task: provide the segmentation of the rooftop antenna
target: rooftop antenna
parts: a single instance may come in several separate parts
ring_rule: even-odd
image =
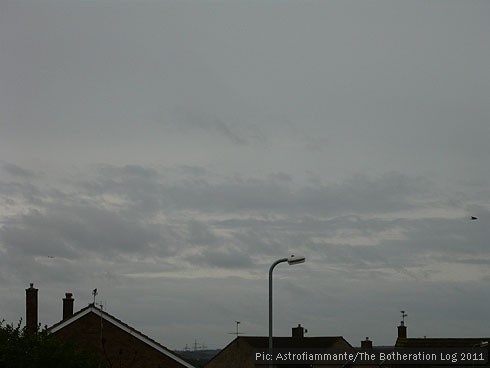
[[[239,331],[239,325],[241,322],[236,320],[235,322],[236,324],[236,331],[228,334],[235,334],[237,338],[240,334],[244,334],[240,332]]]
[[[239,327],[240,321],[235,321],[236,325],[236,335],[238,338],[239,332]]]
[[[402,327],[404,324],[405,317],[409,316],[408,315],[408,313],[407,315],[403,309],[400,313],[401,313],[402,320],[401,323]]]

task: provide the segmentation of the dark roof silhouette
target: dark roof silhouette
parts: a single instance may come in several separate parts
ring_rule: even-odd
[[[396,343],[396,347],[432,347],[436,348],[467,347],[472,347],[477,345],[485,341],[490,341],[490,338],[481,337],[483,338],[398,338]]]
[[[166,347],[157,342],[146,335],[125,323],[119,319],[104,311],[91,303],[87,307],[83,308],[69,317],[55,324],[48,329],[51,333],[55,333],[60,330],[69,325],[88,314],[93,313],[99,317],[112,324],[150,346],[185,366],[189,368],[194,368],[193,366],[177,355]]]
[[[321,349],[330,348],[336,346],[342,346],[349,349],[355,349],[341,336],[315,337],[305,337],[277,336],[273,338],[273,345],[275,349],[291,349],[295,348],[312,349]],[[222,355],[227,353],[228,350],[235,348],[241,348],[248,346],[253,349],[266,350],[268,349],[268,336],[238,336],[233,340],[207,363],[206,366],[214,364],[214,361],[219,360]]]
[[[274,348],[327,348],[340,341],[346,343],[350,346],[344,338],[340,336],[326,337],[284,337],[273,337],[273,344]],[[245,341],[254,348],[268,348],[268,337],[264,336],[239,336],[237,341]]]

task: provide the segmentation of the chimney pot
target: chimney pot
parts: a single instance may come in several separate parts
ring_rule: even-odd
[[[34,284],[30,282],[30,287],[26,291],[26,328],[28,333],[33,333],[37,332],[38,328],[38,289],[34,288]]]
[[[364,349],[371,349],[373,347],[371,339],[370,341],[368,336],[367,338],[366,336],[366,339],[362,341],[361,342],[361,348]]]
[[[72,297],[73,293],[65,293],[65,298],[63,298],[63,320],[64,320],[73,316],[74,303],[74,299]]]
[[[292,337],[304,337],[305,329],[300,325],[302,324],[298,324],[298,326],[294,328],[292,328]]]

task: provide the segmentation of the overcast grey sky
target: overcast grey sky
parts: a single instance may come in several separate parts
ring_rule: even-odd
[[[96,287],[107,311],[170,348],[179,349],[196,341],[217,349],[232,340],[237,319],[243,332],[253,335],[267,335],[267,272],[271,262],[294,253],[306,255],[308,261],[300,266],[279,265],[275,272],[275,333],[286,336],[300,322],[312,336],[342,335],[354,346],[368,335],[376,344],[394,344],[400,309],[407,311],[408,336],[474,337],[489,336],[490,224],[490,1],[348,1],[269,1],[1,0],[0,5],[0,316],[11,323],[24,316],[24,289],[33,281],[40,291],[40,322],[50,325],[60,320],[63,293],[74,292],[76,310],[92,302],[91,291]]]

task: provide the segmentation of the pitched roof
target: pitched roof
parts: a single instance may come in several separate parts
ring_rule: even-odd
[[[335,336],[331,337],[273,337],[273,344],[275,348],[327,348],[340,341],[346,343],[349,347],[350,345],[342,336]],[[251,346],[255,348],[268,348],[268,337],[264,336],[239,336],[237,341],[246,341]]]
[[[436,348],[457,347],[472,347],[477,345],[485,341],[490,341],[490,338],[486,337],[480,338],[398,338],[396,342],[396,347],[432,347]]]
[[[285,349],[290,348],[328,348],[338,342],[342,342],[352,348],[352,347],[342,336],[324,337],[277,337],[273,337],[273,344],[275,348],[281,348]],[[207,364],[216,359],[228,349],[232,344],[236,343],[244,342],[253,348],[258,349],[268,349],[268,336],[238,336],[210,360]]]
[[[125,323],[113,316],[92,304],[89,304],[88,306],[75,313],[70,317],[55,324],[48,329],[51,333],[55,333],[60,330],[88,314],[93,313],[126,332],[158,351],[188,368],[195,368],[195,367],[181,358],[164,346]]]

